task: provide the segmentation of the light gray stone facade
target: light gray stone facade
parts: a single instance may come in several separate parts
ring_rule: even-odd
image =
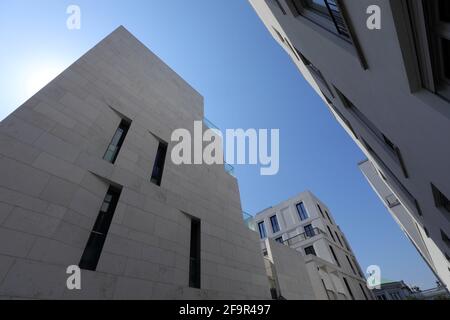
[[[239,191],[236,179],[224,170],[223,165],[174,165],[170,160],[171,134],[175,128],[185,128],[192,132],[194,120],[203,120],[203,97],[199,94],[124,28],[119,27],[5,119],[0,124],[0,298],[56,299],[270,299],[269,287],[256,233],[249,231],[242,221]],[[82,289],[70,291],[66,288],[66,268],[70,265],[78,265],[110,184],[123,187],[96,271],[82,270]],[[191,215],[201,220],[201,289],[189,288],[190,242]],[[114,165],[102,159],[123,117],[132,122]],[[150,181],[160,139],[169,143],[161,187]]]

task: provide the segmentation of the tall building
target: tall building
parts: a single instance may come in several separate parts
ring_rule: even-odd
[[[274,279],[280,268],[276,266],[277,257],[271,257],[275,245],[265,240],[268,238],[292,249],[296,252],[295,256],[301,255],[306,267],[304,271],[308,276],[316,299],[344,300],[356,299],[361,300],[374,298],[367,287],[363,272],[344,234],[340,229],[326,205],[310,192],[307,191],[260,212],[254,216],[254,224],[260,235],[263,253],[275,264]],[[283,259],[282,264],[289,264],[289,260]],[[296,266],[295,268],[300,274],[301,268]],[[282,287],[280,295],[284,295]]]
[[[236,179],[225,170],[223,165],[175,165],[171,160],[171,134],[175,129],[184,128],[193,134],[194,121],[203,121],[203,99],[199,94],[124,28],[119,27],[0,123],[0,298],[55,299],[269,299],[270,293],[257,234],[249,231],[242,221],[240,198]],[[77,284],[66,271],[72,264],[81,267],[81,290],[69,290],[66,282]]]
[[[446,259],[450,261],[450,148],[441,145],[450,135],[450,2],[446,0],[360,0],[249,0],[253,7],[274,38],[287,52],[305,78],[323,99],[334,116],[365,154],[387,186],[408,212],[411,217],[411,223],[416,222],[422,230],[427,230],[424,242],[432,242]],[[440,264],[436,269],[441,279],[449,286],[448,278],[450,271],[447,264]]]
[[[441,283],[450,284],[450,272],[446,272],[450,269],[450,263],[442,252],[428,235],[428,230],[420,224],[420,223],[410,211],[401,203],[397,197],[382,178],[377,170],[370,160],[365,160],[358,165],[360,169],[370,184],[390,213],[407,237],[416,248],[421,256]]]

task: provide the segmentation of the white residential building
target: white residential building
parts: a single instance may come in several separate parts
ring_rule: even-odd
[[[286,51],[305,78],[323,99],[334,116],[364,153],[381,177],[412,218],[410,224],[418,223],[420,230],[427,230],[424,242],[431,243],[428,247],[441,252],[435,255],[450,261],[450,150],[446,143],[450,135],[450,0],[441,0],[249,0],[272,36]],[[447,264],[439,258],[434,270],[448,287],[449,270]],[[378,17],[380,28],[372,28],[373,16]]]
[[[328,207],[309,191],[307,191],[256,214],[253,220],[261,238],[262,249],[264,253],[275,266],[276,270],[281,269],[276,267],[277,259],[272,257],[274,245],[266,241],[267,237],[290,249],[296,253],[291,256],[302,256],[316,299],[372,299],[371,291],[367,288],[363,272],[345,236],[334,219]],[[283,263],[289,265],[288,261],[284,258]],[[296,267],[297,272],[301,273],[300,268]],[[284,297],[283,287],[280,294]]]
[[[242,221],[240,198],[236,178],[226,172],[223,165],[176,165],[171,160],[171,136],[174,129],[183,128],[193,134],[195,122],[204,119],[203,97],[124,28],[119,27],[0,123],[0,299],[270,299],[270,292],[257,234],[248,230]],[[74,265],[81,268],[81,290],[67,287],[67,268]]]

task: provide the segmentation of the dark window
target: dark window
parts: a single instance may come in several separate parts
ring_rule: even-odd
[[[325,210],[325,213],[330,223],[333,224],[333,223],[330,217],[328,212]]]
[[[428,231],[426,227],[423,227],[425,233],[428,238],[430,238],[429,232]]]
[[[446,196],[433,184],[431,184],[432,191],[436,207],[445,209],[449,214],[450,212],[450,202]]]
[[[296,205],[296,206],[299,217],[301,221],[308,219],[308,217],[309,217],[303,202],[301,202]]]
[[[131,124],[129,121],[122,119],[117,130],[116,131],[103,157],[103,159],[112,163],[114,163],[117,157],[124,140],[129,129]]]
[[[282,244],[283,242],[283,238],[281,237],[279,237],[275,239],[275,241]]]
[[[318,203],[317,206],[323,218],[325,218],[324,214],[322,210],[322,209]]]
[[[346,260],[347,258],[348,263],[352,270],[355,275],[357,274],[355,269],[349,257],[346,255]]]
[[[332,246],[330,245],[329,247],[334,259],[335,260],[337,265],[340,267],[341,267],[340,263],[338,259]]]
[[[448,235],[442,230],[441,231],[441,235],[442,239],[447,246],[449,249],[450,247],[450,239]]]
[[[116,187],[110,186],[104,199],[98,215],[84,251],[80,261],[79,266],[82,269],[95,271],[101,254],[114,213],[121,193],[121,189]]]
[[[450,40],[442,38],[442,47],[444,59],[443,58],[444,66],[444,72],[445,76],[449,81],[450,79]]]
[[[353,301],[354,300],[355,300],[354,296],[348,283],[347,279],[344,276],[343,278],[344,282],[347,289]]]
[[[335,243],[336,241],[336,239],[335,239],[332,231],[328,225],[327,228],[331,237],[332,238]]]
[[[367,295],[364,289],[364,288],[360,282],[359,284],[360,288],[366,300],[369,300]]]
[[[349,31],[344,20],[341,10],[337,4],[336,0],[292,0],[292,4],[298,14],[300,14],[330,31],[334,32],[343,37],[349,42],[350,36]],[[322,20],[325,19],[325,22]]]
[[[190,251],[189,279],[189,287],[196,288],[201,288],[201,254],[200,256],[201,250],[201,223],[199,219],[192,218],[191,223],[191,228]]]
[[[164,167],[167,150],[168,146],[166,142],[160,141],[158,147],[152,173],[151,182],[152,182],[160,187],[161,183]]]
[[[315,236],[315,232],[314,229],[311,224],[304,226],[304,229],[306,238],[310,238]]]
[[[282,43],[286,42],[285,41],[283,37],[278,30],[273,27],[272,27],[274,31],[277,35]]]
[[[272,0],[274,3],[275,1],[275,3],[284,15],[286,15],[286,11],[285,10],[281,4],[279,0]]]
[[[349,252],[350,250],[351,252],[350,247],[344,235],[342,235],[342,239],[344,242],[345,246]]]
[[[305,250],[305,254],[308,255],[312,255],[316,256],[316,254],[315,250],[313,246],[309,246],[304,249]]]
[[[376,125],[363,114],[345,95],[336,88],[335,88],[342,100],[344,105],[361,124],[365,127],[384,145],[391,156],[399,165],[405,177],[408,178],[409,176],[402,155],[398,146],[394,144],[391,140],[378,129]]]
[[[418,215],[422,216],[422,211],[420,206],[418,202],[404,185],[400,181],[384,162],[367,142],[363,139],[361,139],[363,144],[367,150],[372,156],[377,164],[383,168],[383,171],[387,173],[390,178],[394,181],[394,186],[387,182],[392,188],[396,189],[400,189],[401,193],[403,193],[403,196],[406,196],[410,203],[414,205],[416,209]]]
[[[266,231],[265,227],[264,222],[259,222],[258,225],[259,232],[260,234],[260,238],[263,239],[267,237]]]
[[[403,158],[401,154],[400,149],[388,138],[383,134],[382,135],[383,139],[385,143],[389,148],[392,153],[395,154],[396,158],[396,159],[399,163],[402,169],[404,175],[407,179],[409,176],[404,163]]]
[[[272,227],[273,233],[276,233],[280,231],[280,229],[276,215],[275,215],[271,217],[270,218],[271,225]]]
[[[387,300],[385,294],[380,294],[382,295],[377,296],[377,300]]]
[[[337,232],[335,232],[336,237],[342,247],[344,247],[342,242]]]

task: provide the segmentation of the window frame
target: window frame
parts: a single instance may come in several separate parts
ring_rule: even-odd
[[[297,16],[301,16],[340,38],[348,43],[353,44],[351,32],[347,21],[348,19],[346,15],[343,10],[342,2],[338,0],[334,1],[338,9],[337,13],[339,14],[341,20],[342,26],[345,30],[347,34],[340,32],[338,26],[338,22],[334,19],[337,19],[327,10],[329,9],[318,4],[312,4],[307,3],[307,0],[290,0],[288,4],[290,3],[291,10],[293,14]]]
[[[421,87],[430,91],[450,103],[450,80],[449,76],[445,74],[444,68],[446,67],[442,43],[442,39],[446,39],[450,42],[450,22],[441,20],[439,10],[440,0],[415,1],[409,0],[404,0],[411,26],[412,39],[414,39],[413,47],[416,52],[418,62],[417,66],[419,74]]]

